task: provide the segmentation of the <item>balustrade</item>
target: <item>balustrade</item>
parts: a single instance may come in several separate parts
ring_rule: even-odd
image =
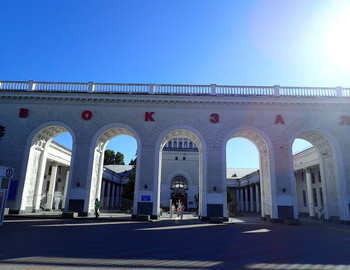
[[[105,83],[96,83],[92,82],[86,83],[47,82],[40,82],[30,81],[26,82],[20,81],[0,81],[0,90],[19,91],[32,91],[55,92],[82,92],[86,93],[90,92],[99,93],[118,93],[141,94],[179,95],[212,95],[223,96],[227,95],[232,96],[271,96],[302,97],[350,97],[350,88],[346,88],[336,87],[332,88],[320,87],[294,87],[268,86],[246,86],[208,85],[176,85],[154,84],[127,84]]]

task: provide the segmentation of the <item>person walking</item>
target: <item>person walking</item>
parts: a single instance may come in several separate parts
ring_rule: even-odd
[[[99,211],[101,207],[101,202],[97,199],[99,198],[96,198],[95,203],[95,218],[98,218],[99,216]]]

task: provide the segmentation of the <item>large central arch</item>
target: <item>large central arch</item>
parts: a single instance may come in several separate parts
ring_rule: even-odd
[[[202,195],[205,194],[206,186],[204,172],[205,174],[204,161],[204,141],[201,137],[199,132],[191,127],[185,126],[175,126],[168,129],[161,133],[156,144],[156,152],[158,152],[158,157],[157,161],[158,163],[158,167],[156,181],[154,185],[157,189],[157,202],[155,205],[157,214],[159,214],[160,202],[161,181],[162,161],[162,150],[166,143],[173,138],[182,137],[190,139],[197,147],[199,156],[198,175],[199,191],[198,204],[199,208],[198,211],[200,216],[204,214],[205,196]]]

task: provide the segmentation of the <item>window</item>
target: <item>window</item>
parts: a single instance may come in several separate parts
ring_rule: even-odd
[[[175,157],[175,160],[178,160],[178,157]]]
[[[184,143],[184,148],[188,148],[188,142],[186,140]]]
[[[173,143],[173,148],[177,148],[177,142],[175,140]]]
[[[179,148],[182,148],[182,142],[180,140],[179,144]]]
[[[172,180],[171,185],[171,189],[175,189],[186,190],[188,189],[188,186],[186,178],[180,175],[175,176]]]
[[[186,159],[186,157],[183,157],[184,162]]]
[[[189,142],[189,148],[193,148],[193,143],[191,142]]]
[[[316,188],[313,188],[313,199],[315,207],[319,206],[318,205],[317,198],[317,193]]]
[[[51,175],[52,173],[52,166],[49,167],[48,175]]]
[[[63,166],[58,166],[58,174],[61,175],[62,167]]]
[[[306,193],[304,189],[302,193],[303,195],[303,203],[304,207],[307,207]]]

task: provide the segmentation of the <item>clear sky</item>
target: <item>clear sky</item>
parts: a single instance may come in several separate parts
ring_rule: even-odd
[[[0,80],[34,80],[38,81],[144,83],[255,85],[309,86],[350,87],[350,35],[350,0],[243,0],[239,1],[229,0],[178,0],[174,1],[132,0],[30,0],[0,0]]]

